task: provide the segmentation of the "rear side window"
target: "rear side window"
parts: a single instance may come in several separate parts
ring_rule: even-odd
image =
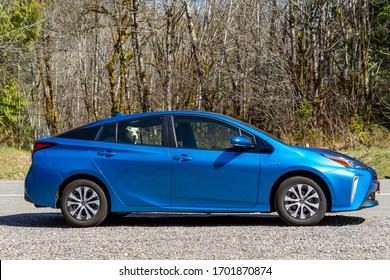
[[[163,133],[162,124],[162,118],[159,117],[155,118],[150,118],[131,120],[108,124],[101,126],[100,130],[97,135],[95,139],[96,141],[109,142],[113,142],[127,144],[145,145],[158,146],[162,146]]]
[[[132,144],[147,145],[158,146],[162,146],[163,133],[162,124],[162,118],[158,117],[154,118],[150,118],[131,120],[118,123],[118,143]]]
[[[116,130],[117,126],[116,123],[110,123],[112,124],[107,124],[102,126],[96,138],[97,141],[110,142],[116,142]]]
[[[91,140],[95,139],[96,135],[98,132],[100,128],[99,126],[94,126],[92,127],[83,127],[74,129],[63,133],[57,136],[57,137],[61,138],[65,138],[81,140]]]

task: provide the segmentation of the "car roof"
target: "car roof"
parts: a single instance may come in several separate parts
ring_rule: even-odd
[[[181,111],[177,111],[166,111],[148,112],[129,114],[125,114],[119,113],[111,117],[107,118],[75,128],[64,133],[85,128],[91,128],[107,124],[140,118],[143,118],[157,116],[193,116],[206,117],[213,118],[218,120],[227,122],[236,126],[244,129],[258,136],[262,136],[265,141],[271,141],[271,146],[274,141],[280,144],[287,145],[263,131],[246,123],[232,117],[227,116],[222,114],[202,111],[183,110]],[[58,137],[58,135],[52,137]]]
[[[213,117],[224,120],[229,121],[233,121],[238,123],[238,120],[221,114],[208,112],[198,111],[193,111],[187,110],[185,111],[167,111],[149,112],[129,114],[125,114],[119,113],[111,117],[92,123],[85,125],[85,127],[88,127],[97,125],[101,125],[113,122],[131,119],[136,118],[171,115],[190,115],[194,116]]]

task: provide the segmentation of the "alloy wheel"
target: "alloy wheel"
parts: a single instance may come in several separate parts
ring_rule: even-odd
[[[85,221],[89,220],[95,216],[98,212],[100,207],[100,201],[99,197],[95,191],[87,186],[82,186],[77,188],[68,196],[66,204],[69,212],[71,216],[80,221]]]
[[[61,210],[67,222],[73,226],[80,227],[96,226],[102,223],[107,217],[109,213],[108,201],[107,196],[101,186],[89,180],[81,179],[72,182],[67,185],[62,193],[60,202]]]
[[[316,224],[322,220],[327,210],[327,199],[323,187],[311,178],[300,176],[297,176],[288,178],[280,184],[275,196],[275,206],[278,213],[284,222],[290,225],[299,226],[307,226]]]
[[[314,188],[309,185],[305,184],[298,184],[291,187],[287,192],[284,197],[284,205],[285,209],[293,218],[303,220],[307,219],[311,217],[316,214],[320,206],[320,200],[319,196],[317,192]]]

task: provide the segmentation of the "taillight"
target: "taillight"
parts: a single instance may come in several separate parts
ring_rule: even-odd
[[[33,155],[36,151],[51,147],[57,145],[56,143],[48,142],[35,142],[34,147],[32,151],[32,153]]]

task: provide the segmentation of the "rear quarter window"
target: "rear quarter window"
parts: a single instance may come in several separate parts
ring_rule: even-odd
[[[57,137],[61,138],[65,138],[81,140],[94,140],[100,128],[100,126],[95,126],[91,127],[83,127],[74,129],[63,133],[57,136]]]

